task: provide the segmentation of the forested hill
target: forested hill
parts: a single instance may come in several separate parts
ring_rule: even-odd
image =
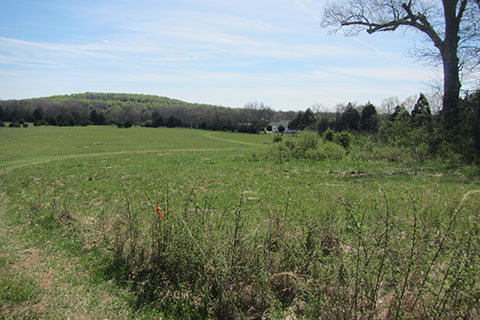
[[[38,125],[46,124],[63,126],[70,125],[108,125],[112,124],[125,127],[133,125],[141,125],[149,127],[165,126],[170,127],[187,127],[214,130],[227,130],[247,132],[255,132],[273,120],[280,119],[292,119],[296,114],[292,112],[276,112],[262,104],[252,103],[247,105],[243,108],[233,108],[203,104],[191,103],[179,100],[151,95],[114,93],[87,93],[63,95],[40,98],[19,100],[6,100],[0,101],[0,121],[15,122],[33,122]]]
[[[183,107],[185,106],[212,107],[216,106],[205,104],[191,103],[175,99],[153,95],[139,94],[113,93],[85,92],[87,93],[81,93],[66,95],[58,95],[45,98],[33,99],[30,100],[42,100],[47,99],[49,100],[66,102],[73,101],[79,101],[85,103],[93,102],[95,106],[100,108],[100,110],[116,104],[125,105],[130,105],[132,104],[136,106],[145,105],[153,105],[156,107],[166,107],[170,106]]]

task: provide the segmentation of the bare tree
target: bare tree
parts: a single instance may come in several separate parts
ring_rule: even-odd
[[[449,128],[456,126],[459,121],[459,100],[461,84],[460,77],[461,68],[477,68],[480,63],[478,56],[480,49],[480,0],[411,0],[407,2],[402,0],[341,0],[339,1],[331,1],[326,5],[323,18],[323,26],[335,26],[339,28],[345,28],[353,35],[365,29],[369,34],[384,31],[394,31],[402,27],[416,30],[426,35],[435,48],[436,57],[442,62],[444,79],[443,84],[444,93],[443,100],[443,112],[445,120],[445,125]]]

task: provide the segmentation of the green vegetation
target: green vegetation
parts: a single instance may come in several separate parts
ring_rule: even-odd
[[[421,152],[415,151],[417,160],[436,158],[443,154],[453,155],[464,162],[477,163],[480,153],[480,106],[479,101],[480,89],[461,98],[455,108],[455,120],[445,119],[453,114],[442,112],[433,115],[427,98],[421,93],[415,105],[407,106],[405,102],[388,108],[394,108],[393,113],[378,114],[375,106],[369,102],[364,105],[357,106],[351,103],[337,106],[337,112],[314,112],[309,108],[304,112],[276,112],[261,103],[249,103],[243,108],[231,108],[189,103],[164,97],[134,94],[88,93],[33,99],[0,101],[0,121],[8,121],[11,128],[28,127],[32,121],[34,126],[61,126],[115,125],[120,128],[130,128],[135,125],[151,128],[191,128],[208,130],[250,133],[271,132],[275,121],[281,120],[287,127],[281,125],[274,131],[291,133],[301,130],[317,131],[322,136],[328,129],[338,132],[349,132],[366,134],[373,137],[374,143],[381,143],[382,147],[393,148],[401,147],[421,149]],[[455,126],[450,125],[455,122]]]
[[[480,292],[480,184],[478,167],[428,158],[419,163],[410,146],[399,150],[379,144],[370,136],[327,130],[321,137],[315,133],[286,136],[254,135],[186,129],[153,129],[136,127],[126,130],[106,126],[84,127],[30,127],[23,129],[0,128],[1,153],[0,163],[0,318],[30,319],[99,318],[165,318],[268,318],[345,319],[479,318]]]
[[[19,125],[26,121],[38,126],[48,125],[53,126],[115,125],[121,128],[128,128],[134,125],[141,125],[147,127],[181,127],[202,129],[256,133],[264,129],[268,123],[274,118],[275,112],[262,104],[254,103],[249,103],[243,109],[191,103],[169,98],[150,95],[110,93],[85,93],[32,99],[0,101],[0,121],[6,121]],[[276,113],[282,120],[292,113]]]

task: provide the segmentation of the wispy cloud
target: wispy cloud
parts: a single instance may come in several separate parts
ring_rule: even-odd
[[[303,11],[309,15],[311,17],[320,23],[322,22],[322,20],[318,12],[317,12],[310,7],[305,4],[300,0],[292,0],[292,2],[296,5]]]
[[[55,65],[54,61],[36,59],[22,58],[9,56],[0,54],[0,63],[3,64],[17,65],[21,66],[38,67],[52,67]]]
[[[372,66],[367,68],[365,67],[333,67],[329,68],[331,73],[336,74],[366,79],[370,79],[388,81],[395,81],[399,80],[404,81],[429,81],[438,77],[438,74],[434,71],[430,69],[424,69],[412,66],[413,67],[398,67],[394,66],[386,67],[380,67]]]
[[[24,41],[26,40],[12,38],[0,37],[0,49],[6,49],[9,47],[27,47],[44,50],[61,52],[74,54],[94,57],[95,56],[118,59],[119,57],[103,53],[104,52],[108,51],[109,45],[105,44],[101,45],[83,45],[63,44],[59,44],[40,42]]]
[[[55,9],[66,16],[49,26],[42,12],[30,12],[31,21],[22,24],[22,16],[13,10],[9,13],[17,18],[19,24],[11,25],[5,22],[0,35],[0,96],[17,97],[77,91],[121,91],[160,94],[188,100],[226,105],[241,106],[249,101],[258,100],[283,108],[302,108],[314,103],[335,103],[347,100],[375,99],[378,95],[405,95],[407,91],[417,90],[421,82],[429,80],[428,70],[413,67],[404,59],[399,59],[404,48],[377,36],[370,38],[346,38],[339,36],[327,36],[320,26],[322,2],[317,0],[249,0],[230,2],[220,0],[190,1],[138,1],[102,1],[98,4],[78,2]],[[39,30],[31,30],[30,25],[36,25]]]

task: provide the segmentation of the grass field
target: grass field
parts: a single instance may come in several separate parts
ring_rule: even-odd
[[[299,159],[280,162],[268,160],[263,156],[272,142],[272,136],[241,134],[184,129],[167,129],[95,127],[32,127],[24,129],[0,128],[0,319],[62,319],[277,318],[336,318],[391,319],[480,317],[480,215],[480,182],[477,167],[430,163],[412,168],[397,162],[354,161],[347,157],[341,160],[312,161]]]

